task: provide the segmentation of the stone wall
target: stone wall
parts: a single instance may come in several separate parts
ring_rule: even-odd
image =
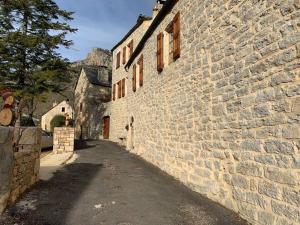
[[[63,153],[72,152],[74,151],[75,129],[74,128],[68,127],[58,127],[54,128],[54,142],[53,151],[55,154],[59,154]]]
[[[6,206],[14,203],[20,195],[39,180],[41,134],[41,130],[37,128],[12,128],[0,127],[0,181],[1,185],[0,190],[0,213],[4,210]],[[19,143],[14,149],[14,143]]]
[[[130,116],[126,113],[128,112],[127,107],[127,99],[128,93],[132,92],[132,85],[130,85],[130,79],[133,78],[129,76],[127,71],[126,71],[122,62],[123,52],[123,48],[128,45],[132,40],[135,49],[141,39],[143,35],[149,26],[151,21],[144,21],[132,34],[128,36],[124,43],[117,47],[113,52],[113,66],[112,87],[115,83],[116,86],[115,101],[112,102],[110,110],[112,118],[119,118],[111,120],[110,130],[110,134],[111,140],[117,142],[121,142],[122,144],[126,144],[127,134],[126,126],[128,126],[130,122],[129,120]],[[118,98],[118,89],[117,82],[123,79],[124,77],[126,86],[125,91],[125,97]],[[115,56],[120,52],[121,54],[121,66],[118,68],[116,68],[117,61]],[[130,58],[129,57],[129,50],[127,49],[126,59]]]
[[[118,109],[122,115],[112,114],[112,125],[123,121],[123,114],[134,117],[133,128],[134,132],[128,131],[126,137],[133,136],[133,147],[127,146],[130,151],[141,156],[183,182],[192,189],[233,210],[252,223],[259,225],[295,225],[300,223],[300,88],[300,77],[299,64],[300,52],[299,1],[287,0],[258,1],[254,0],[237,1],[233,0],[181,0],[164,20],[146,43],[142,53],[144,57],[144,86],[133,93],[131,88],[132,68],[129,68],[128,81],[127,106]],[[181,57],[175,62],[170,64],[166,63],[162,74],[156,71],[156,42],[158,33],[164,31],[179,10],[181,14]],[[112,140],[117,140],[121,131],[111,133]],[[125,122],[118,127],[125,127]]]
[[[12,141],[13,141],[13,129],[9,128],[0,127],[0,214],[2,213],[6,206],[8,202],[10,194],[11,188],[12,176],[14,157]]]

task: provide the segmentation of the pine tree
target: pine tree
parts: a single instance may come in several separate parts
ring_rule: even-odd
[[[76,31],[68,23],[72,18],[73,13],[60,9],[56,3],[52,0],[0,0],[0,86],[10,87],[19,99],[25,100],[28,111],[30,117],[32,117],[34,112],[34,102],[44,98],[47,93],[54,92],[58,93],[64,90],[66,83],[70,80],[69,65],[69,61],[61,56],[58,52],[59,47],[69,47],[73,44],[72,41],[66,39],[66,35]]]

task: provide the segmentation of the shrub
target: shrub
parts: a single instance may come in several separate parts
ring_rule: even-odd
[[[51,127],[51,131],[53,132],[55,127],[63,127],[65,124],[65,116],[61,115],[57,115],[55,116],[54,116],[50,123]]]

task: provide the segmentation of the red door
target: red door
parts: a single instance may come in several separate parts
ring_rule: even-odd
[[[104,117],[103,120],[103,138],[105,139],[109,139],[109,135],[110,121],[110,117]]]

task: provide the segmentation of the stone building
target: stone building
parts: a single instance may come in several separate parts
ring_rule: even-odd
[[[77,139],[99,139],[102,137],[103,127],[103,114],[106,108],[105,105],[106,102],[110,101],[111,91],[111,69],[105,66],[93,67],[84,66],[81,71],[75,90],[75,101],[74,105],[75,117],[75,135]]]
[[[192,189],[236,212],[253,224],[272,225],[300,224],[300,69],[300,28],[299,24],[300,2],[296,0],[253,1],[217,0],[168,0],[163,4],[158,4],[152,20],[145,20],[141,26],[129,33],[113,50],[113,92],[110,107],[111,121],[110,140],[125,144],[129,151],[139,155],[181,181]],[[132,53],[128,56],[128,45],[133,38],[134,42]]]
[[[41,128],[46,131],[51,132],[51,122],[54,117],[58,115],[63,115],[64,117],[67,113],[69,115],[72,120],[73,118],[73,109],[72,107],[66,99],[58,104],[56,102],[54,103],[52,108],[42,116],[41,123]]]

